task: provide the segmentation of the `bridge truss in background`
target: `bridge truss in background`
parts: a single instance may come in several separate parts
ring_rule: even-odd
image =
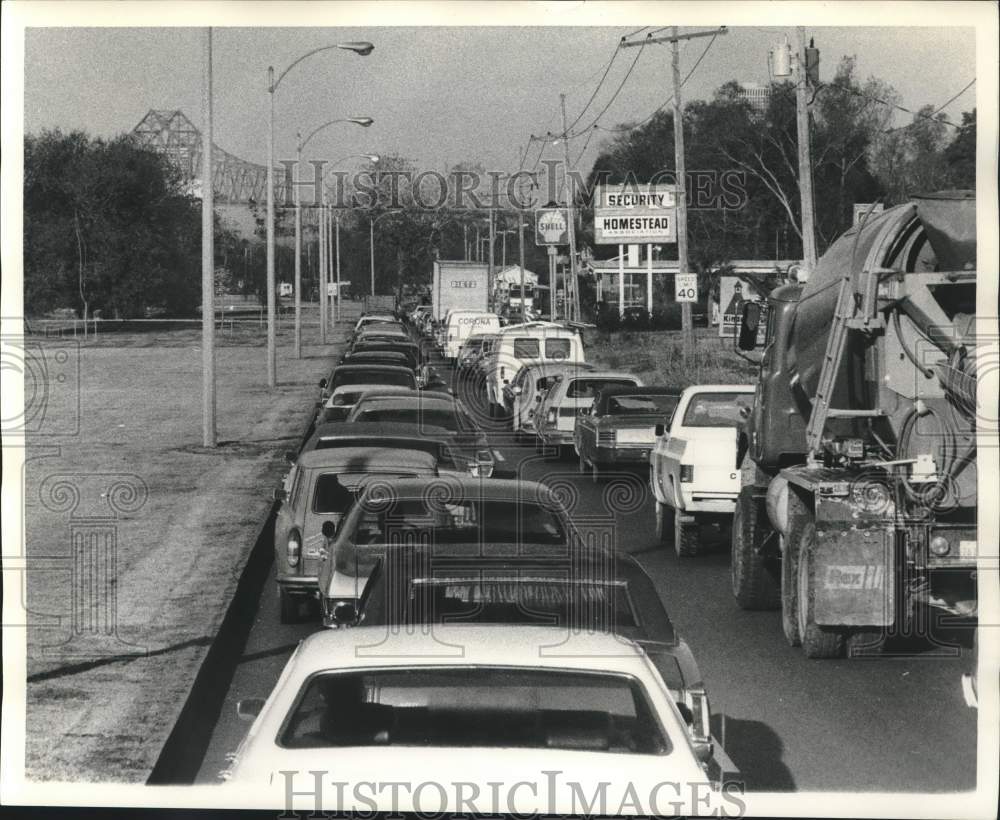
[[[201,190],[202,139],[200,130],[179,110],[150,110],[132,131],[139,143],[166,155],[182,174],[197,195]],[[213,189],[217,203],[234,204],[255,202],[262,205],[266,204],[266,166],[248,162],[213,145]],[[275,203],[284,202],[287,181],[285,167],[275,166]]]

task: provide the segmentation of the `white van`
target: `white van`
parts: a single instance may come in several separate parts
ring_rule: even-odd
[[[531,322],[504,327],[500,330],[485,368],[488,400],[492,412],[499,414],[504,413],[504,386],[510,382],[523,367],[536,364],[577,363],[586,361],[579,332],[558,324],[547,322]]]
[[[500,328],[499,317],[494,313],[475,311],[454,310],[448,314],[444,327],[442,348],[444,357],[450,361],[454,361],[458,357],[462,344],[471,336],[481,334],[496,333]]]

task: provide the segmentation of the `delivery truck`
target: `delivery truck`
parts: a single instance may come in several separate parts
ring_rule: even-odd
[[[486,264],[456,260],[435,260],[433,264],[432,295],[432,318],[437,322],[441,322],[449,311],[458,310],[479,311],[487,311],[489,307],[490,284],[489,279],[489,269]]]

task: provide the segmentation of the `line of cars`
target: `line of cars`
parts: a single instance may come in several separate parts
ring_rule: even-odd
[[[736,768],[711,734],[708,695],[690,649],[675,632],[652,581],[631,556],[588,545],[556,495],[545,484],[493,476],[495,457],[473,420],[448,388],[428,388],[428,359],[421,355],[414,368],[365,360],[369,380],[406,371],[413,382],[387,385],[359,379],[357,354],[376,336],[404,338],[392,317],[362,317],[342,361],[323,383],[317,422],[276,494],[275,556],[282,620],[296,620],[317,603],[324,629],[300,642],[269,698],[241,700],[237,712],[255,722],[223,776],[246,785],[270,783],[277,771],[322,768],[361,778],[373,768],[401,770],[411,779],[444,767],[485,785],[509,764],[526,761],[540,773],[557,768],[587,783],[627,759],[622,776],[640,787],[666,780],[720,784],[737,776]],[[321,418],[326,409],[349,407],[342,419]]]
[[[631,372],[600,368],[587,361],[578,331],[548,322],[532,322],[468,336],[457,356],[457,366],[467,383],[482,394],[492,417],[506,417],[516,438],[535,442],[536,451],[563,458],[576,457],[581,473],[590,473],[596,483],[603,472],[624,467],[648,468],[658,543],[672,543],[679,556],[696,555],[706,548],[700,533],[702,524],[729,524],[740,488],[737,428],[749,413],[754,393],[753,385],[646,385]]]

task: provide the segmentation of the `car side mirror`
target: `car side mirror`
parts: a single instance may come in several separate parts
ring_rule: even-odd
[[[265,698],[253,697],[251,698],[245,698],[238,701],[236,707],[237,716],[240,720],[249,721],[253,721],[261,712],[265,703]]]
[[[694,726],[694,716],[692,711],[688,705],[682,701],[676,701],[675,704],[682,718],[688,726]]]
[[[662,423],[657,423],[655,427],[654,433],[657,438],[662,437],[665,433],[665,425]]]
[[[276,502],[283,502],[287,500],[287,491],[283,488],[278,488],[273,491],[273,500]]]
[[[757,337],[761,314],[760,305],[755,302],[749,301],[742,304],[740,316],[740,324],[738,333],[737,348],[743,351],[753,351],[757,346]]]
[[[336,533],[337,528],[335,523],[329,519],[323,522],[321,529],[323,536],[329,539],[333,537]]]
[[[319,387],[322,389],[326,388],[327,384],[327,379],[325,378],[321,378],[319,382]]]

